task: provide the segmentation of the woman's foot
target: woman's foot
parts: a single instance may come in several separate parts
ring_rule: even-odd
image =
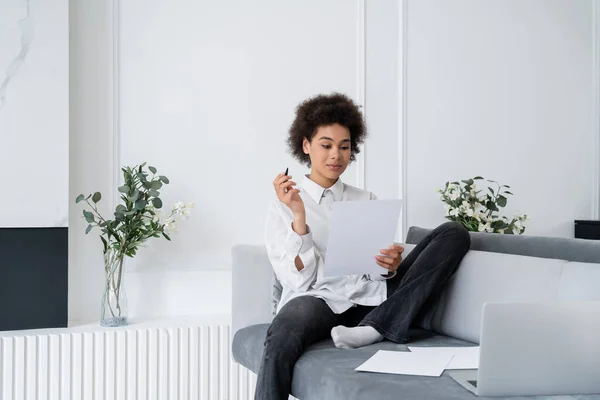
[[[383,336],[371,326],[360,326],[349,328],[341,325],[334,327],[331,331],[331,336],[336,347],[345,349],[356,348],[372,344],[383,340]]]

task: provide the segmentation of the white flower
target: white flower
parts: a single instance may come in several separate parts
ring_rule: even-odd
[[[455,217],[459,216],[460,212],[461,211],[457,208],[453,208],[455,209],[452,209],[449,213],[450,216],[454,216]]]
[[[449,192],[448,196],[451,201],[454,201],[460,197],[460,192],[458,191],[453,190]]]
[[[467,216],[472,217],[473,217],[474,213],[474,209],[470,203],[466,201],[463,201],[461,207],[462,210]]]
[[[167,235],[177,232],[177,230],[176,226],[174,222],[167,222],[164,226],[164,231]]]
[[[517,217],[519,220],[524,221],[528,220],[531,218],[526,214],[522,214]]]
[[[520,220],[517,219],[514,223],[513,225],[514,227],[515,228],[520,231],[523,226]]]
[[[477,212],[474,212],[473,216],[476,220],[481,221],[487,222],[487,218],[486,214],[480,211],[475,211]]]
[[[172,213],[177,216],[181,216],[185,219],[190,216],[191,210],[194,206],[194,203],[184,203],[179,201],[175,203],[174,203],[172,207]]]
[[[489,232],[493,231],[489,222],[487,222],[483,224],[480,223],[478,229],[479,232],[485,232],[483,231]]]
[[[444,204],[445,214],[445,216],[449,216],[450,215],[450,211],[451,209],[450,205],[446,204]]]

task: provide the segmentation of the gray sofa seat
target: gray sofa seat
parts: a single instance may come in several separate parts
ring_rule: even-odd
[[[511,301],[600,300],[600,241],[594,241],[471,233],[472,239],[471,249],[447,287],[430,308],[415,324],[416,330],[411,331],[410,345],[428,346],[471,345],[479,342],[481,307],[485,301]],[[330,339],[311,346],[302,356],[295,366],[292,394],[301,400],[326,399],[473,399],[477,398],[450,378],[446,371],[441,378],[379,374],[353,371],[359,365],[381,349],[403,351],[407,346],[386,341],[355,350],[336,349]],[[254,372],[258,371],[266,331],[272,319],[273,293],[272,271],[264,247],[243,245],[233,247],[233,355],[235,360]],[[429,230],[413,227],[409,231],[406,248],[410,250]],[[556,396],[524,397],[521,399],[556,399],[600,400],[600,395],[588,396]]]
[[[386,341],[354,350],[336,349],[331,340],[326,340],[308,347],[295,366],[292,392],[296,398],[311,400],[354,399],[383,400],[432,400],[477,399],[502,400],[502,397],[477,397],[468,392],[455,382],[446,370],[440,378],[360,372],[353,370],[375,354],[378,350],[399,351],[407,351],[407,346]],[[269,324],[259,324],[244,328],[237,332],[234,340],[233,351],[236,361],[252,371],[258,373],[264,340]],[[411,339],[410,346],[471,346],[475,344],[446,336],[435,334],[425,330],[414,329],[410,331]],[[540,399],[567,400],[575,399],[582,400],[600,399],[600,396],[557,396],[547,397],[543,396],[511,397],[505,398],[513,400],[536,400]]]

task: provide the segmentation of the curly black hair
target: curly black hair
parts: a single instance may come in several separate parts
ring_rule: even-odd
[[[366,125],[360,107],[353,102],[348,96],[340,93],[333,93],[329,95],[321,94],[310,98],[297,105],[295,118],[290,128],[287,142],[289,151],[295,159],[309,167],[311,166],[310,157],[303,150],[303,139],[307,138],[311,142],[319,127],[331,125],[336,123],[345,127],[350,131],[351,147],[351,153],[350,162],[355,161],[355,155],[360,152],[358,145],[363,143],[367,134]]]

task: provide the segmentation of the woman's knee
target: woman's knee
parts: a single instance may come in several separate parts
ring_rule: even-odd
[[[312,296],[302,296],[291,300],[280,310],[273,320],[267,332],[265,342],[265,346],[269,345],[277,348],[281,348],[290,351],[297,349],[301,349],[306,341],[305,335],[310,335],[310,325],[316,323],[317,317],[322,309],[322,300]]]
[[[451,237],[457,244],[465,249],[465,251],[469,249],[471,243],[471,239],[470,235],[468,231],[464,226],[457,222],[453,221],[449,221],[441,225],[440,228],[441,232],[443,232],[444,236]]]
[[[264,344],[267,349],[285,354],[300,354],[303,349],[303,341],[294,330],[282,325],[272,325],[268,329]]]

